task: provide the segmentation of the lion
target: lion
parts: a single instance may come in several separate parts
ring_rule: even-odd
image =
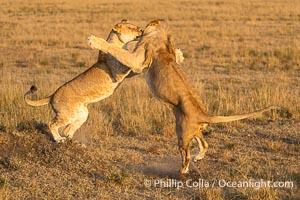
[[[280,108],[276,106],[271,106],[258,111],[242,115],[226,116],[214,116],[207,113],[204,108],[199,97],[194,90],[183,71],[176,62],[175,53],[172,37],[169,32],[169,26],[166,20],[155,20],[149,23],[144,30],[143,34],[134,51],[130,52],[108,43],[104,40],[91,35],[88,39],[89,45],[93,48],[108,53],[113,56],[125,65],[131,68],[134,72],[139,73],[143,72],[147,83],[154,96],[167,105],[174,113],[176,121],[176,131],[178,139],[178,145],[182,160],[182,164],[180,172],[184,174],[188,172],[191,158],[190,153],[190,144],[194,137],[198,143],[199,152],[194,156],[194,162],[204,158],[205,153],[208,149],[208,145],[203,136],[202,132],[209,123],[215,123],[228,122],[253,117],[257,117],[267,110]]]
[[[26,103],[32,106],[40,106],[50,104],[55,113],[55,116],[49,124],[49,126],[53,138],[57,143],[62,142],[67,138],[72,138],[74,134],[88,118],[88,110],[87,105],[91,103],[97,102],[110,96],[118,86],[131,71],[129,68],[123,65],[111,56],[99,52],[98,61],[91,67],[68,82],[59,87],[53,94],[46,98],[35,101],[29,99],[27,95],[34,93],[37,89],[34,85],[25,93],[24,98]],[[107,39],[107,42],[112,43],[121,48],[127,43],[138,38],[142,33],[142,29],[135,25],[129,23],[125,20],[123,20],[113,27]],[[66,127],[63,131],[63,137],[59,132],[59,128]]]
[[[68,138],[71,140],[74,134],[88,118],[88,110],[87,105],[104,99],[112,95],[115,90],[124,79],[136,75],[136,73],[132,73],[132,70],[122,64],[110,55],[99,52],[98,61],[91,67],[60,87],[50,96],[40,100],[34,101],[29,99],[27,95],[34,93],[37,89],[34,85],[25,93],[24,98],[26,103],[32,106],[40,106],[50,104],[55,113],[55,116],[49,124],[49,127],[54,141],[58,142],[62,142]],[[123,20],[113,27],[106,41],[120,48],[126,47],[127,50],[133,50],[138,40],[137,40],[142,34],[143,30],[139,27],[130,23],[126,20]],[[182,62],[184,58],[181,51],[177,49],[178,59],[177,57],[178,62]],[[61,136],[59,129],[65,127]]]

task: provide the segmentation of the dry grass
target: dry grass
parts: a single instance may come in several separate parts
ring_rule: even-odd
[[[300,143],[299,139],[300,121],[300,36],[300,5],[297,0],[249,1],[232,0],[218,1],[203,0],[175,1],[82,1],[63,2],[56,0],[43,1],[31,0],[14,1],[2,0],[0,10],[0,167],[0,199],[164,199],[299,199],[299,161]],[[57,87],[96,62],[97,53],[89,48],[86,42],[87,36],[92,33],[105,38],[114,24],[124,18],[129,19],[132,23],[143,26],[149,21],[156,18],[165,18],[170,20],[176,43],[182,50],[186,58],[182,66],[203,100],[208,111],[213,114],[227,115],[252,111],[270,105],[278,105],[286,108],[277,113],[270,113],[259,119],[211,126],[209,133],[206,137],[210,147],[206,158],[201,162],[192,164],[191,173],[184,177],[178,176],[179,165],[180,161],[174,129],[174,116],[150,94],[141,75],[125,81],[112,97],[90,106],[90,118],[75,136],[75,140],[85,143],[88,149],[82,149],[74,143],[56,145],[48,138],[46,125],[53,114],[47,106],[36,108],[29,107],[23,101],[23,93],[34,83],[39,89],[37,98],[51,94]],[[230,181],[249,180],[294,181],[294,188],[264,188],[260,189],[246,188],[164,188],[144,187],[144,179],[152,180],[169,178],[180,181],[204,179],[211,182],[217,179],[224,179]]]

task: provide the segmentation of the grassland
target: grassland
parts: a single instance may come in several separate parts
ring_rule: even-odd
[[[299,189],[300,177],[299,166],[300,144],[300,5],[297,0],[247,1],[236,0],[212,1],[208,0],[154,1],[104,1],[13,0],[1,0],[0,13],[0,199],[300,199]],[[89,119],[75,136],[75,140],[86,145],[85,149],[73,141],[62,144],[55,144],[49,139],[47,124],[53,114],[47,106],[36,108],[30,107],[23,102],[23,94],[34,83],[39,89],[36,99],[51,94],[57,87],[83,71],[96,62],[97,52],[90,49],[86,41],[88,35],[92,33],[105,39],[113,24],[125,18],[143,27],[152,19],[161,18],[169,19],[177,47],[181,48],[186,58],[182,67],[200,95],[209,113],[223,115],[244,113],[270,105],[277,105],[285,108],[278,112],[269,113],[262,118],[226,124],[211,125],[206,137],[210,148],[204,160],[192,164],[190,174],[186,176],[179,176],[180,160],[174,128],[174,116],[166,108],[151,95],[141,75],[127,80],[118,88],[114,95],[89,107],[90,113]],[[211,183],[216,180],[239,181],[255,180],[276,181],[293,181],[293,187],[255,189],[250,187],[231,188],[227,187],[192,188],[186,187],[177,189],[173,187],[153,186],[154,180],[167,181],[171,179],[179,182],[205,180]],[[144,184],[144,180],[150,180],[153,185],[147,188]]]

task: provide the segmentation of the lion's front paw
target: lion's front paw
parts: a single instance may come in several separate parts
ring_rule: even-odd
[[[92,35],[91,35],[89,36],[87,42],[88,40],[88,45],[93,49],[95,49],[94,43],[95,45],[95,40],[96,36]]]
[[[101,48],[106,42],[104,39],[96,37],[97,36],[91,35],[88,37],[88,42],[89,46],[93,49],[97,49],[101,50]]]

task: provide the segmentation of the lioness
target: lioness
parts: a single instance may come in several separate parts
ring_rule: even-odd
[[[96,102],[111,96],[114,91],[117,87],[131,71],[130,69],[122,64],[112,57],[99,52],[98,61],[91,67],[73,79],[59,87],[53,94],[46,98],[35,101],[29,99],[27,95],[34,93],[37,89],[34,85],[25,93],[24,98],[26,103],[32,106],[38,106],[45,105],[50,103],[56,115],[52,120],[49,125],[53,138],[57,142],[63,142],[67,137],[72,138],[76,130],[80,128],[83,123],[88,119],[88,112],[87,105],[91,103]],[[120,48],[122,48],[126,43],[136,39],[142,34],[142,29],[135,25],[129,23],[125,20],[123,20],[114,26],[107,39],[107,42],[111,43]],[[60,135],[59,128],[66,126],[63,132],[63,136]]]
[[[129,67],[135,72],[139,73],[144,71],[144,75],[150,89],[155,96],[162,101],[167,104],[174,114],[176,119],[176,130],[178,138],[178,144],[182,159],[182,163],[181,174],[187,173],[190,160],[190,153],[189,146],[193,138],[196,138],[199,148],[199,152],[195,157],[194,162],[203,158],[208,148],[208,144],[203,137],[202,132],[206,127],[208,123],[228,122],[252,117],[256,117],[268,110],[278,108],[273,106],[249,114],[230,116],[214,116],[207,114],[203,107],[199,98],[194,91],[185,74],[175,61],[175,52],[173,42],[169,32],[169,28],[168,23],[164,20],[154,20],[147,25],[139,42],[133,52],[129,52],[114,45],[109,44],[104,40],[91,35],[88,40],[91,47],[98,49],[113,56],[125,65]]]
[[[24,98],[26,103],[32,106],[40,106],[50,103],[56,115],[50,123],[49,125],[53,138],[57,142],[63,142],[67,137],[71,139],[75,133],[88,118],[88,112],[87,105],[101,100],[111,96],[119,84],[128,76],[134,76],[135,74],[131,73],[131,69],[122,64],[110,55],[99,52],[98,61],[92,67],[60,87],[51,95],[49,97],[35,101],[28,99],[28,95],[34,93],[37,89],[34,85],[25,93]],[[123,20],[114,26],[107,39],[107,42],[112,44],[119,48],[125,47],[129,50],[133,50],[137,41],[134,41],[141,35],[143,30],[138,26],[128,23],[127,20]],[[182,62],[184,58],[181,51],[177,48],[177,55],[178,62]],[[66,126],[61,137],[59,129]]]

